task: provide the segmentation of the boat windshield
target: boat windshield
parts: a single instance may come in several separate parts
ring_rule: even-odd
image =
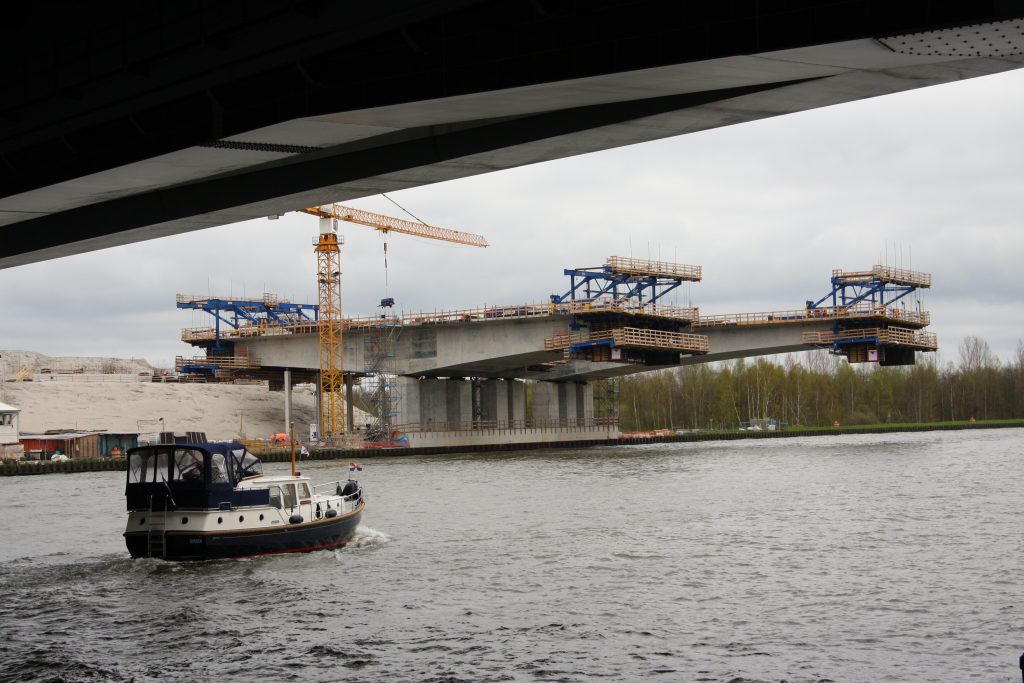
[[[233,449],[232,453],[235,466],[236,480],[239,481],[247,477],[263,475],[261,460],[244,449]]]
[[[174,466],[172,472],[172,479],[177,480],[201,482],[203,478],[204,460],[202,451],[192,450],[177,450],[174,455]]]

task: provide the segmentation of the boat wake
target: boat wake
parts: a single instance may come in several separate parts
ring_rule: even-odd
[[[387,534],[365,526],[359,526],[355,531],[350,541],[346,544],[346,548],[357,549],[367,549],[378,548],[391,541],[391,539]]]

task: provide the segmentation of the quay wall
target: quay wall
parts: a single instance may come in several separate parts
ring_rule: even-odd
[[[517,443],[470,444],[386,449],[340,449],[322,448],[311,450],[310,460],[356,460],[367,457],[510,451],[520,450],[662,443],[791,438],[835,435],[943,431],[974,429],[1024,428],[1024,420],[986,424],[949,424],[829,428],[784,431],[740,432],[694,432],[683,434],[653,437],[628,437],[580,440],[570,439]],[[59,462],[23,462],[0,464],[0,476],[5,476],[126,470],[126,458],[84,458]],[[272,449],[258,455],[265,462],[289,462],[291,453],[288,449]]]

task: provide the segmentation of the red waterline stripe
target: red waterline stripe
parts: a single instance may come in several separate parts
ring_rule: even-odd
[[[281,554],[297,552],[302,552],[340,547],[346,545],[348,540],[336,543],[317,546],[283,550],[277,550],[261,553],[228,557],[223,559],[244,559],[254,557],[276,554]]]

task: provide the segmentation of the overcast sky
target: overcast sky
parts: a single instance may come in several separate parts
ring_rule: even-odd
[[[1024,253],[1024,70],[991,76],[402,191],[389,195],[427,223],[485,234],[492,246],[484,250],[392,235],[386,288],[380,234],[360,226],[344,226],[343,295],[346,315],[370,314],[382,296],[393,296],[404,311],[443,310],[540,301],[569,287],[562,268],[598,265],[611,254],[703,264],[705,281],[683,288],[676,303],[691,301],[706,314],[797,308],[828,293],[831,268],[862,269],[883,261],[933,273],[935,287],[923,295],[923,307],[931,312],[942,361],[957,359],[957,346],[966,335],[980,335],[1004,361],[1024,336],[1022,269]],[[209,317],[175,309],[175,293],[259,296],[265,291],[303,302],[316,302],[315,261],[310,239],[318,231],[315,217],[292,213],[277,221],[258,220],[0,271],[0,347],[59,355],[141,357],[161,366],[195,351],[179,341],[181,327],[209,326]],[[379,195],[347,203],[396,216],[401,211]]]

